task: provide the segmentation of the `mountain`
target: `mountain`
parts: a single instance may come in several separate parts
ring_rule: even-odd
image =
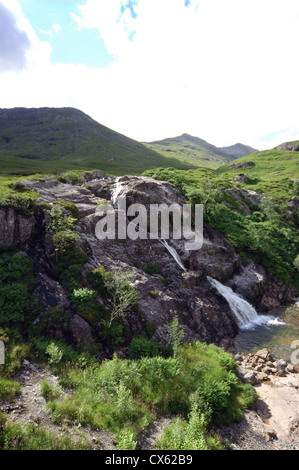
[[[74,169],[99,169],[112,174],[138,173],[154,167],[166,167],[173,166],[177,168],[187,169],[192,167],[173,158],[166,158],[138,142],[116,132],[100,124],[79,110],[71,108],[15,108],[11,109],[0,109],[0,173],[5,174],[13,173],[20,174],[59,172]]]
[[[224,174],[228,177],[235,174],[245,173],[247,175],[252,178],[261,178],[266,181],[277,181],[283,179],[299,179],[299,141],[283,143],[271,150],[262,151],[258,151],[248,156],[237,159],[232,162],[221,167],[216,171],[220,174]]]
[[[258,151],[258,150],[246,145],[240,144],[242,143],[237,143],[237,144],[226,147],[220,147],[219,150],[228,155],[233,156],[236,158],[241,158],[239,157],[247,156]]]
[[[204,140],[185,133],[179,137],[169,138],[163,140],[146,143],[144,144],[150,149],[160,153],[165,156],[171,156],[186,164],[191,164],[198,166],[214,169],[218,168],[220,166],[246,154],[247,155],[251,153],[255,150],[250,147],[240,144],[229,147],[219,148],[209,143]]]

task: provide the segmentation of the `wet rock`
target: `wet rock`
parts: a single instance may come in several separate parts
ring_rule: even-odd
[[[232,288],[234,292],[243,297],[250,303],[255,306],[259,304],[263,295],[265,285],[267,280],[267,276],[266,271],[262,266],[254,262],[251,261],[246,263],[242,263],[233,276],[226,284],[227,286]]]

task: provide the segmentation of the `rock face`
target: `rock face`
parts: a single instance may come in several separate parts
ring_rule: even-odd
[[[87,271],[102,265],[108,272],[115,269],[130,270],[134,276],[133,284],[138,293],[138,310],[131,316],[122,318],[123,324],[136,334],[143,334],[148,331],[166,345],[170,342],[168,325],[177,313],[184,330],[185,339],[190,340],[194,339],[223,344],[238,333],[238,325],[226,301],[216,291],[207,280],[208,275],[228,285],[235,291],[257,307],[268,309],[291,296],[292,292],[271,280],[263,267],[251,261],[244,263],[232,244],[218,231],[204,224],[204,242],[202,248],[196,251],[187,251],[183,240],[170,240],[169,244],[186,269],[182,269],[167,248],[158,240],[99,240],[94,231],[99,218],[95,210],[103,203],[113,204],[117,207],[117,195],[126,196],[127,206],[137,203],[142,204],[149,208],[150,204],[182,204],[187,203],[179,189],[169,182],[157,181],[148,177],[125,176],[120,178],[105,177],[101,172],[95,177],[91,178],[89,173],[86,179],[74,185],[57,181],[49,178],[44,181],[22,180],[23,185],[39,193],[39,200],[52,204],[58,199],[73,203],[78,207],[79,215],[76,231],[79,236],[77,247],[89,255],[89,259],[83,270],[85,276]],[[50,308],[57,307],[70,312],[71,304],[64,290],[52,273],[55,262],[53,252],[52,235],[48,227],[50,220],[46,211],[41,210],[39,217],[25,216],[11,208],[0,208],[0,244],[11,246],[17,242],[27,242],[27,254],[34,260],[38,283],[35,293],[40,301],[43,313]],[[72,319],[72,333],[74,341],[79,345],[84,338],[90,338],[102,327],[89,324],[71,311]],[[157,269],[152,272],[148,268],[153,266]]]
[[[40,302],[41,308],[41,314],[46,312],[50,309],[57,307],[66,311],[70,308],[70,302],[63,287],[59,283],[42,273],[38,273],[37,277],[38,283],[37,287],[34,291],[34,295],[36,295]]]
[[[0,207],[0,246],[11,247],[16,246],[20,246],[28,242],[33,234],[35,227],[36,221],[33,216],[28,216],[24,215],[21,211],[11,207]]]

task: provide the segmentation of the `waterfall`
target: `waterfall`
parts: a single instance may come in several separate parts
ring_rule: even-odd
[[[230,288],[222,284],[218,281],[208,276],[207,279],[227,301],[229,305],[231,310],[234,314],[237,320],[239,326],[241,330],[245,330],[252,329],[256,326],[264,324],[275,324],[274,317],[269,315],[259,315],[253,307],[244,299],[237,294]]]
[[[168,251],[175,260],[182,270],[186,271],[186,269],[181,260],[180,257],[175,248],[171,247],[165,239],[159,239],[160,241]]]
[[[120,182],[120,177],[117,177],[116,180],[113,190],[112,195],[112,202],[114,206],[117,202],[119,196],[122,190],[122,182]]]

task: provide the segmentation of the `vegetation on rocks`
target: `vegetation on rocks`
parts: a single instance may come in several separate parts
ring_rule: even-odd
[[[171,417],[171,422],[155,445],[160,450],[193,450],[222,449],[221,439],[211,430],[242,419],[244,409],[253,409],[258,395],[250,384],[241,382],[236,374],[236,364],[232,355],[211,343],[215,335],[218,345],[225,336],[233,337],[238,328],[226,305],[205,284],[208,272],[195,272],[197,259],[183,252],[186,269],[183,274],[169,253],[155,240],[147,250],[124,241],[99,244],[94,235],[94,209],[105,201],[111,201],[116,180],[108,176],[101,184],[96,173],[83,171],[76,157],[72,166],[67,158],[64,162],[66,172],[58,177],[32,176],[22,181],[21,177],[0,177],[0,196],[3,227],[19,223],[19,212],[32,223],[22,245],[16,247],[13,233],[7,245],[1,247],[0,262],[0,339],[5,347],[5,365],[0,366],[0,404],[16,401],[22,390],[20,376],[27,360],[42,366],[57,377],[57,385],[42,379],[39,389],[52,425],[65,431],[78,427],[112,433],[115,445],[122,450],[134,450],[141,446],[143,436],[150,431],[154,422],[163,416]],[[157,202],[163,191],[192,204],[204,204],[205,229],[212,240],[220,241],[205,248],[198,264],[221,275],[225,272],[217,253],[227,250],[229,276],[247,259],[260,264],[269,274],[289,285],[299,287],[298,236],[298,185],[293,151],[276,149],[272,153],[254,154],[231,162],[217,171],[201,168],[186,170],[165,167],[145,171],[144,177],[127,182],[128,196],[133,201]],[[67,435],[56,438],[50,430],[13,421],[9,412],[0,415],[0,449],[88,449],[90,445],[85,438],[73,439]],[[18,158],[29,160],[28,171],[40,162],[42,171],[49,167],[45,160],[32,159],[27,155],[13,157],[5,171],[12,171]],[[62,163],[57,155],[53,155],[53,174]],[[137,165],[133,160],[122,171]],[[139,170],[150,168],[146,161]],[[292,178],[287,178],[286,161]],[[121,165],[125,158],[125,152],[117,163]],[[10,208],[16,217],[8,218]],[[93,160],[84,169],[91,169]]]
[[[288,203],[296,194],[296,186],[293,181],[282,179],[278,181],[264,181],[257,177],[253,180],[243,183],[237,182],[232,178],[228,178],[231,174],[225,173],[226,178],[217,176],[210,170],[181,171],[171,168],[146,171],[145,175],[161,180],[169,181],[179,186],[186,198],[193,204],[204,204],[204,215],[205,221],[222,232],[237,248],[245,257],[253,259],[264,265],[280,279],[284,282],[299,286],[299,273],[296,267],[296,258],[299,248],[298,225],[299,221],[297,212],[291,214]],[[253,202],[248,190],[260,195],[261,203]]]

